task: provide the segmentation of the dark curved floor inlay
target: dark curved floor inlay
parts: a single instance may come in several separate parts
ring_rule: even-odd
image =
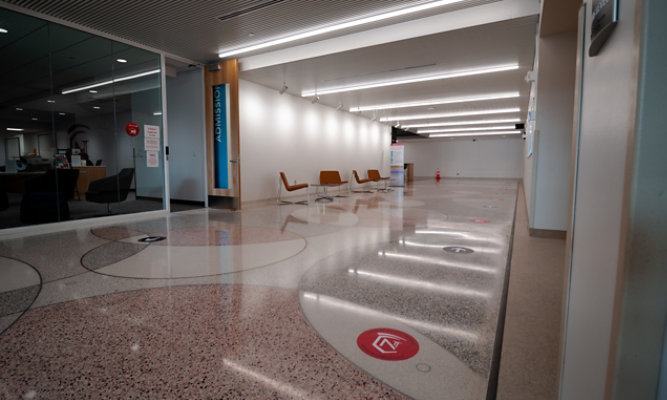
[[[22,312],[26,310],[33,302],[39,293],[42,284],[40,284],[4,292],[0,292],[0,317],[2,317]]]
[[[96,270],[123,260],[140,252],[151,244],[115,241],[107,243],[92,250],[84,255],[81,260],[82,265],[91,270]]]

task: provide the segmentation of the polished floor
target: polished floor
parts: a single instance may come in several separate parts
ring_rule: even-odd
[[[175,213],[168,217],[0,241],[0,398],[39,398],[364,399],[414,398],[419,399],[484,399],[495,394],[509,260],[517,196],[517,182],[513,180],[458,180],[419,181],[408,188],[385,193],[354,194],[325,203],[256,206],[234,213],[210,209]]]

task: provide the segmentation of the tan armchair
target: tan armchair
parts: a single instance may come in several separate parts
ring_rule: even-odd
[[[372,191],[363,189],[363,185],[373,181],[369,178],[361,179],[358,174],[356,170],[353,170],[353,175],[357,184],[360,186],[360,189],[354,190],[352,190],[353,192],[358,193],[372,193]]]
[[[305,183],[290,185],[286,176],[284,172],[280,172],[280,179],[278,185],[278,192],[277,201],[279,205],[288,204],[302,204],[306,205],[310,203],[310,196],[309,187],[308,183]],[[293,202],[281,200],[281,196],[282,186],[289,192],[290,192],[305,188],[307,192],[307,200],[297,201]]]
[[[392,191],[387,186],[388,181],[391,177],[382,177],[380,174],[379,170],[374,169],[372,170],[368,170],[368,176],[370,180],[374,181],[378,185],[377,188],[378,191]],[[379,187],[380,182],[384,182],[384,186],[381,190]]]

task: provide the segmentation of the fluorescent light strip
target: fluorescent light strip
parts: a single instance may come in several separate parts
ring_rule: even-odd
[[[161,69],[152,70],[140,73],[117,78],[105,81],[99,82],[84,86],[63,90],[61,93],[64,95],[82,91],[119,82],[125,81],[142,77],[155,74],[160,73]]]
[[[461,128],[436,129],[425,129],[423,130],[421,129],[416,132],[420,134],[431,133],[438,133],[461,132],[488,131],[511,130],[516,129],[514,125],[510,125],[508,126],[499,126],[483,127]]]
[[[233,56],[299,40],[354,27],[384,20],[396,17],[415,13],[460,2],[463,0],[441,0],[439,1],[433,1],[426,4],[401,9],[381,14],[366,17],[334,25],[327,26],[289,36],[235,49],[222,51],[218,55],[222,58]]]
[[[508,119],[482,120],[463,121],[443,122],[428,123],[418,124],[412,124],[402,125],[403,130],[404,129],[418,128],[425,127],[436,127],[449,126],[472,125],[476,125],[502,123],[516,123],[521,122],[521,118],[510,118]]]
[[[25,130],[22,128],[6,128],[7,131],[13,131],[20,132]]]
[[[452,137],[472,137],[485,136],[508,135],[517,135],[523,132],[519,130],[511,130],[513,131],[489,132],[470,133],[450,134],[431,134],[427,137],[431,138]]]
[[[377,110],[415,107],[435,105],[460,103],[502,99],[517,98],[520,96],[519,92],[511,92],[513,93],[491,94],[487,95],[453,98],[449,98],[429,100],[412,102],[384,104],[378,105],[354,107],[349,109],[350,112],[357,112]]]
[[[342,92],[347,92],[382,87],[398,85],[421,82],[445,79],[460,77],[477,75],[519,69],[519,64],[507,64],[495,66],[478,68],[435,74],[414,77],[388,81],[379,81],[349,85],[315,89],[302,91],[301,96],[306,97],[317,95],[323,95]]]
[[[514,108],[510,108],[490,110],[468,111],[433,114],[418,114],[397,116],[385,117],[380,118],[380,122],[399,121],[413,120],[428,119],[445,118],[463,116],[484,115],[491,114],[515,113],[520,111],[519,106]]]

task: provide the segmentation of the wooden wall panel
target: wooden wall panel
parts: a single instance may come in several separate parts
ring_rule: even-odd
[[[240,164],[239,159],[240,150],[239,129],[239,86],[238,82],[239,70],[237,58],[209,66],[205,72],[205,86],[206,128],[207,170],[208,196],[222,196],[235,198],[235,208],[240,208],[241,200]],[[213,85],[230,84],[230,96],[228,100],[230,105],[230,119],[231,159],[230,166],[232,179],[230,189],[214,189],[213,146]]]

